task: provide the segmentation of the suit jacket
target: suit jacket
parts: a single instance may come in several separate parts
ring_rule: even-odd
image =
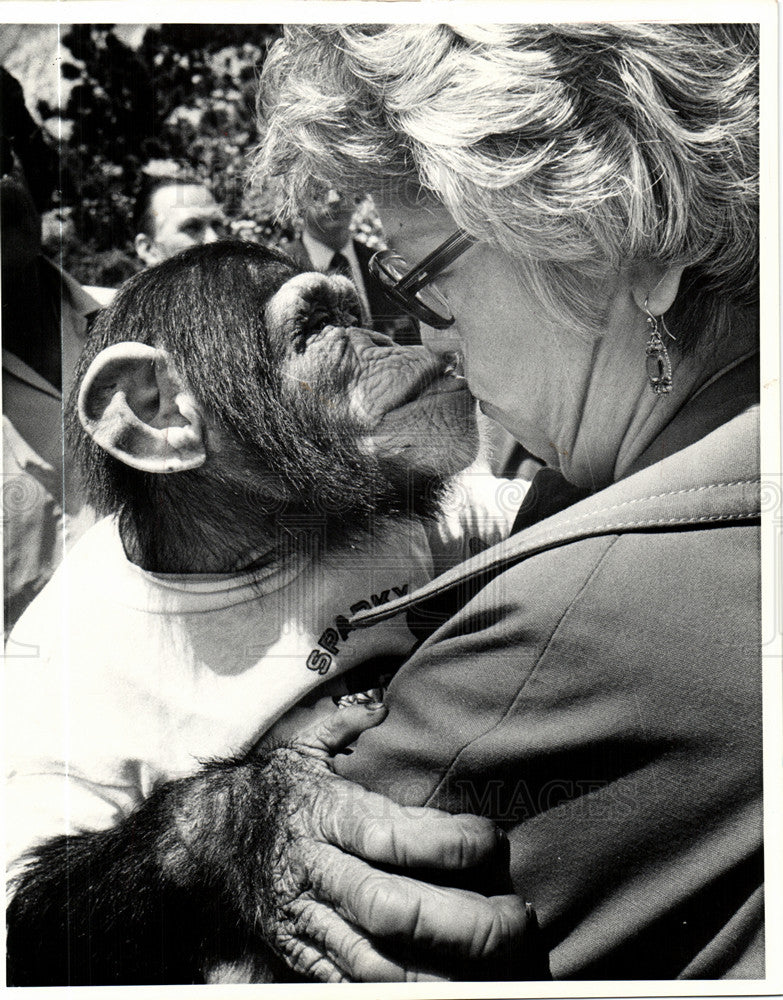
[[[537,523],[441,576],[407,598],[359,617],[365,626],[405,612],[423,642],[393,680],[388,693],[390,715],[380,728],[363,734],[353,754],[338,761],[339,773],[405,803],[488,815],[508,831],[513,888],[535,906],[555,979],[748,978],[763,977],[761,678],[758,435],[756,407],[750,407],[689,446]],[[534,483],[531,494],[550,504],[552,491]]]
[[[4,348],[2,382],[3,404],[3,468],[4,484],[9,500],[5,508],[3,539],[5,629],[8,633],[25,608],[46,583],[63,557],[64,549],[75,541],[94,521],[93,511],[85,505],[83,484],[76,464],[64,460],[63,425],[63,407],[72,386],[76,364],[86,338],[90,319],[101,307],[75,280],[43,257],[40,265],[55,278],[60,296],[60,312],[62,389],[55,387],[18,357]]]
[[[373,329],[386,334],[400,343],[409,344],[420,344],[419,328],[417,321],[401,310],[385,297],[381,284],[369,271],[369,262],[375,251],[364,243],[357,240],[352,240],[353,248],[358,261],[362,277]],[[299,240],[286,246],[286,252],[301,266],[308,268],[313,266],[306,249]]]

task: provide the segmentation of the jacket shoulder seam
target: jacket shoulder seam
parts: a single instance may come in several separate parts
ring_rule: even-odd
[[[678,496],[690,495],[712,490],[754,485],[758,485],[758,479],[752,478],[715,483],[654,494],[634,497],[616,504],[598,508],[583,513],[562,522],[558,525],[558,531],[600,514],[607,514],[640,503],[645,503]],[[741,515],[712,514],[696,518],[689,515],[683,515],[675,520],[682,521],[691,521],[695,523],[707,520],[714,520],[725,519],[730,516],[736,517]],[[673,523],[674,519],[667,520],[655,518],[639,524],[659,522],[664,523]],[[742,511],[743,515],[747,516],[747,511]]]
[[[590,527],[590,532],[598,532],[610,529],[614,532],[620,532],[635,527],[646,527],[658,525],[662,526],[686,523],[695,524],[728,520],[753,519],[758,517],[760,512],[743,510],[729,512],[722,514],[711,514],[698,517],[689,516],[664,519],[660,518],[622,522],[609,521],[603,524],[595,525]],[[564,542],[581,540],[577,537],[563,539]],[[549,535],[550,539],[557,536]],[[543,543],[547,539],[541,539]]]

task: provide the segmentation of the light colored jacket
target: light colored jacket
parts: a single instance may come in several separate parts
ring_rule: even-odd
[[[56,270],[60,276],[62,293],[60,316],[62,360],[62,390],[54,386],[7,349],[2,351],[3,431],[2,460],[3,464],[4,514],[3,535],[5,630],[7,635],[22,612],[51,576],[65,552],[95,520],[93,513],[85,504],[83,485],[78,471],[72,462],[66,461],[63,437],[63,409],[73,382],[75,368],[87,335],[88,316],[101,307],[73,278],[46,261],[44,265]],[[11,649],[5,655],[15,655]]]

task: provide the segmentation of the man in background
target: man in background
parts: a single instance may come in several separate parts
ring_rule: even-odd
[[[213,242],[226,235],[226,219],[222,210],[206,186],[198,181],[178,174],[155,176],[143,174],[140,190],[135,203],[133,218],[135,235],[134,244],[137,256],[145,267],[154,265],[193,245]],[[87,292],[103,307],[109,305],[117,289],[97,286],[85,286]]]
[[[68,397],[76,362],[87,334],[88,319],[100,307],[72,277],[62,271],[42,254],[40,215],[58,181],[57,160],[25,106],[21,86],[4,68],[0,72],[0,150],[2,154],[0,186],[3,364],[3,479],[4,626],[6,634],[52,574],[67,548],[94,520],[92,512],[84,503],[82,485],[76,469],[63,458],[63,401]],[[5,655],[25,655],[24,651],[7,650]],[[48,178],[43,166],[52,163]]]
[[[134,212],[135,242],[136,253],[145,266],[152,266],[193,245],[211,243],[226,235],[226,219],[222,210],[207,187],[197,181],[175,176],[149,177],[145,175]]]
[[[322,201],[308,208],[303,220],[302,254],[290,250],[302,266],[314,268],[325,273],[340,273],[352,280],[361,299],[368,321],[373,329],[388,335],[400,343],[415,344],[420,342],[418,325],[415,320],[389,303],[383,293],[380,283],[370,274],[368,264],[375,251],[359,240],[353,239],[349,228],[355,209],[354,204],[332,189],[327,191]]]

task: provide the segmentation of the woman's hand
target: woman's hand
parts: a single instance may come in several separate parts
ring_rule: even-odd
[[[365,729],[382,722],[387,710],[382,706],[353,705],[342,709],[286,747],[270,752],[258,777],[263,789],[265,835],[262,857],[258,859],[261,882],[254,914],[247,914],[261,929],[264,939],[297,973],[324,982],[524,978],[529,952],[523,939],[532,915],[516,895],[485,896],[463,890],[442,887],[383,870],[387,867],[459,871],[490,863],[504,848],[502,836],[491,821],[472,815],[453,816],[435,809],[402,807],[333,774],[329,761],[333,754],[350,743]]]

